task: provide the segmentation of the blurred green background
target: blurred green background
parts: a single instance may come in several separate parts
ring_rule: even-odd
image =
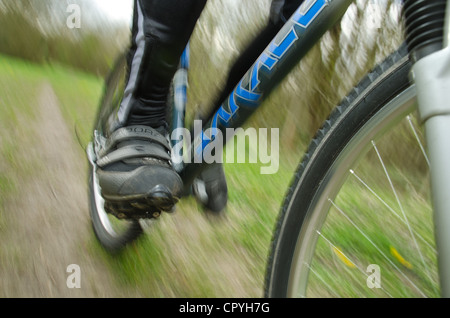
[[[328,33],[274,92],[247,125],[280,129],[280,169],[275,175],[260,175],[259,164],[225,164],[229,188],[229,205],[224,219],[212,220],[202,214],[196,202],[192,198],[183,199],[174,215],[164,215],[144,237],[118,255],[110,256],[102,250],[90,229],[87,205],[87,163],[84,151],[102,93],[104,79],[117,57],[128,46],[131,15],[119,20],[105,13],[103,4],[112,2],[104,0],[102,6],[87,0],[0,0],[0,237],[3,243],[0,249],[0,297],[262,297],[265,267],[274,223],[291,177],[309,141],[333,107],[365,73],[397,47],[402,40],[399,1],[355,1],[340,24]],[[245,44],[267,20],[270,0],[209,0],[194,32],[191,42],[191,63],[187,118],[191,120],[195,111],[208,109],[226,77],[227,70]],[[82,289],[75,290],[67,289],[65,267],[72,263],[79,264],[82,270]],[[70,3],[81,7],[81,28],[68,28],[66,22],[71,13],[66,11]],[[69,137],[56,143],[53,137],[41,138],[40,134],[57,128],[56,121],[69,132]],[[57,117],[44,116],[42,108],[49,103],[56,107],[49,110]],[[72,152],[66,153],[57,147],[69,144],[74,145]]]

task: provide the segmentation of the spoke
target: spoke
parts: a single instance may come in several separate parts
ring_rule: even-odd
[[[414,287],[423,297],[427,296],[421,291],[419,287],[414,284],[403,272],[400,268],[393,263],[373,241],[355,224],[331,199],[327,200],[346,218],[365,239],[369,241],[369,242],[386,260],[392,266]]]
[[[412,131],[417,141],[426,161],[428,165],[429,167],[430,165],[430,163],[424,147],[418,135],[413,123],[410,115],[408,115],[407,118],[408,121]]]
[[[357,268],[361,271],[363,272],[359,266],[357,266],[355,262],[354,262],[346,255],[336,246],[328,239],[319,231],[316,231],[319,236],[320,236],[330,245],[336,250],[344,256],[352,265],[353,266]]]
[[[347,255],[343,253],[341,249],[340,249],[336,246],[327,238],[319,231],[316,231],[318,235],[322,237],[332,248],[338,251],[354,266],[367,278],[369,276],[366,271],[365,271],[348,257]],[[391,294],[388,292],[382,287],[379,289],[382,289],[389,297],[393,298]]]
[[[406,225],[407,225],[407,223],[394,209],[377,194],[368,184],[357,175],[355,171],[351,169],[350,172],[361,184],[365,187],[391,212],[402,222]],[[432,250],[436,253],[437,252],[435,248],[422,236],[418,233],[414,232],[417,237]]]
[[[338,298],[338,296],[334,291],[332,287],[314,270],[312,268],[309,264],[305,263],[305,264],[312,273],[323,283],[334,296],[336,298]],[[305,297],[305,295],[301,295],[304,297]]]
[[[411,238],[413,241],[417,251],[418,252],[423,266],[430,280],[432,280],[431,277],[430,273],[429,268],[426,264],[422,253],[410,224],[396,190],[388,172],[380,153],[374,141],[372,139],[372,144],[382,166],[388,181],[395,197],[400,210],[408,228]]]

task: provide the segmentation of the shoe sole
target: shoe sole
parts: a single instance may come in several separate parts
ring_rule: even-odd
[[[150,190],[147,194],[139,195],[115,196],[104,196],[105,202],[104,207],[106,212],[111,214],[120,219],[141,219],[158,218],[162,212],[167,212],[169,213],[174,211],[175,204],[179,201],[179,198],[175,196],[166,188],[160,185],[159,185]]]

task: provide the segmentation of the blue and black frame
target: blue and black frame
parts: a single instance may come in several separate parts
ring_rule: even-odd
[[[206,167],[206,163],[198,160],[209,143],[213,141],[219,130],[225,135],[226,129],[242,127],[245,122],[258,108],[274,89],[299,62],[313,46],[317,43],[324,33],[340,20],[353,0],[306,0],[295,12],[278,33],[247,72],[229,96],[217,109],[210,118],[203,122],[201,133],[194,136],[187,154],[191,158],[180,169],[180,174],[183,180],[187,192],[196,176]],[[184,110],[180,109],[173,115],[184,118]],[[175,119],[174,123],[181,125],[182,121]],[[172,128],[181,128],[176,125]]]

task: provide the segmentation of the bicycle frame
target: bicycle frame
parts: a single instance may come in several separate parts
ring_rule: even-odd
[[[190,158],[187,162],[176,167],[184,182],[187,194],[195,178],[207,165],[201,158],[206,146],[213,141],[219,130],[223,133],[229,128],[240,128],[258,108],[271,92],[306,54],[335,23],[339,21],[353,0],[306,0],[296,11],[248,71],[230,95],[203,124],[201,134],[194,136],[187,154]],[[430,161],[436,237],[439,253],[439,269],[441,280],[441,292],[443,297],[450,297],[450,197],[449,193],[450,167],[448,163],[450,152],[448,141],[450,134],[450,105],[447,101],[446,92],[450,91],[450,0],[447,0],[447,6],[445,24],[444,48],[440,51],[425,57],[414,64],[413,71],[413,79],[417,87],[419,110],[421,119],[425,126]],[[187,54],[182,60],[179,77],[179,88],[175,88],[175,96],[173,116],[173,128],[184,128],[185,96],[187,61]]]
[[[353,0],[306,0],[291,17],[244,76],[230,95],[218,108],[209,119],[203,122],[202,130],[198,135],[194,136],[187,154],[190,158],[184,165],[177,167],[178,171],[184,182],[185,192],[189,193],[194,178],[208,165],[201,159],[206,146],[213,141],[219,130],[225,135],[226,129],[242,127],[245,122],[258,108],[270,93],[319,40],[327,30],[340,20]],[[184,108],[179,104],[173,107],[175,111],[173,123],[178,123],[173,128],[185,128],[181,126],[184,116]]]
[[[450,134],[450,104],[448,100],[448,93],[450,89],[450,48],[449,44],[450,30],[450,0],[447,0],[444,29],[444,38],[443,49],[421,59],[414,64],[412,72],[417,89],[418,107],[421,121],[424,123],[430,162],[432,193],[436,242],[439,253],[438,257],[441,291],[442,297],[450,297],[450,197],[449,193],[450,167],[449,163],[450,153],[450,146],[448,138]]]

